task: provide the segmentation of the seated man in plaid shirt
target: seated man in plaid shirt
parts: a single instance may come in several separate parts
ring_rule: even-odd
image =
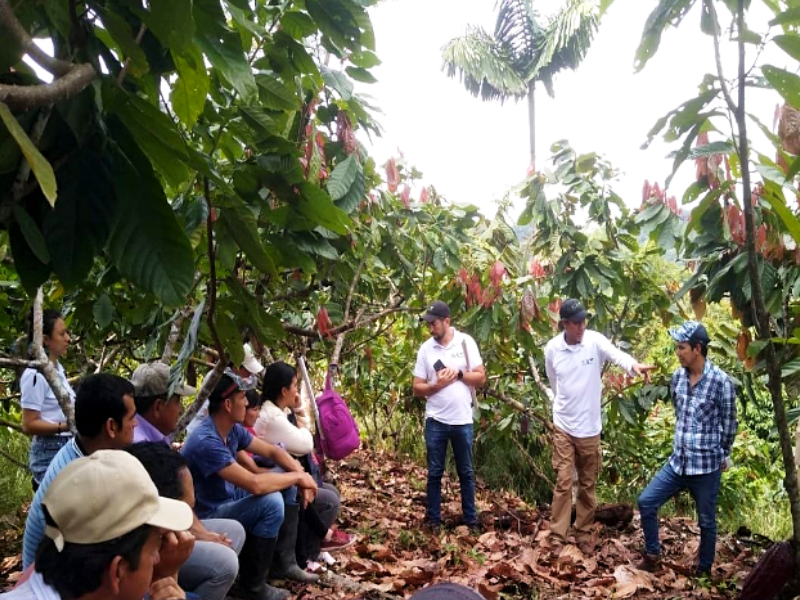
[[[645,554],[639,568],[653,572],[658,565],[660,550],[657,514],[658,509],[680,490],[688,488],[696,504],[701,535],[698,562],[694,570],[696,575],[709,575],[715,554],[716,536],[716,505],[720,484],[721,473],[730,466],[729,456],[737,428],[735,387],[729,376],[707,358],[709,336],[704,326],[694,321],[687,321],[680,327],[669,330],[677,345],[676,351],[681,367],[674,373],[670,388],[676,414],[676,422],[673,451],[669,459],[638,498],[638,503],[645,540]]]

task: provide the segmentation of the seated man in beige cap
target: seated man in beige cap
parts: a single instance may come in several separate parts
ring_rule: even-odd
[[[74,460],[60,472],[48,489],[42,503],[45,513],[47,538],[38,551],[34,572],[27,581],[11,592],[0,596],[12,600],[102,600],[114,598],[138,600],[149,594],[151,600],[186,597],[173,578],[154,575],[154,568],[159,562],[159,551],[163,537],[187,530],[192,522],[192,511],[186,503],[160,497],[147,472],[138,460],[127,453],[113,450],[99,450],[87,457]]]

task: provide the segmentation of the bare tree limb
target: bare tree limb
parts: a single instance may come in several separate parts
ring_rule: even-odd
[[[121,86],[124,80],[128,70],[131,60],[130,56],[125,59],[124,64],[117,78],[117,84]],[[139,30],[135,39],[136,44],[139,45],[143,36],[147,29],[145,23],[141,22]]]
[[[27,472],[30,472],[29,466],[21,462],[12,456],[4,450],[0,449],[0,455],[7,459],[10,462],[19,468]]]
[[[346,299],[343,320],[345,322],[349,321],[352,299],[353,295],[358,282],[365,265],[367,257],[366,251],[356,270],[349,288]],[[336,342],[330,363],[332,365],[338,365],[339,359],[344,342],[344,332],[337,334]]]
[[[537,386],[548,399],[552,403],[554,400],[554,394],[551,388],[545,385],[542,380],[539,373],[535,360],[530,353],[528,356],[531,369],[532,375]]]
[[[221,378],[227,365],[227,361],[221,361],[216,364],[211,372],[206,378],[194,401],[185,411],[179,421],[175,436],[181,434],[199,411],[205,401],[214,389]]]
[[[331,329],[329,334],[337,335],[363,326],[380,319],[390,314],[398,312],[403,312],[411,310],[405,307],[395,306],[367,316],[359,321],[354,320]],[[318,338],[320,333],[312,329],[306,329],[288,324],[283,323],[283,329],[288,332],[297,335],[310,338]]]
[[[65,75],[74,67],[71,63],[50,56],[46,53],[36,44],[17,18],[8,0],[0,0],[0,22],[16,42],[23,52],[28,55],[38,64],[44,69],[56,77],[60,77]]]
[[[88,64],[76,65],[69,73],[47,84],[33,85],[16,85],[0,84],[0,101],[4,102],[13,108],[28,110],[42,106],[51,105],[69,98],[79,93],[89,85],[96,78],[96,73],[93,67]]]
[[[493,389],[485,388],[484,390],[486,394],[503,402],[518,412],[529,416],[540,422],[548,431],[552,432],[554,431],[554,427],[551,421],[535,412],[531,408],[526,406],[520,402],[502,394]]]
[[[170,330],[160,361],[165,364],[169,365],[171,362],[175,346],[181,333],[183,323],[190,312],[190,310],[188,306],[179,310],[175,317],[171,326]]]
[[[21,425],[18,423],[16,423],[3,419],[0,418],[0,426],[1,426],[13,429],[17,431],[21,432],[23,431]]]

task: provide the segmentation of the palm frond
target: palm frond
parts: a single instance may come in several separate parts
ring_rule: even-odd
[[[453,39],[441,49],[447,76],[452,77],[458,75],[463,84],[471,94],[484,100],[519,98],[524,97],[527,91],[526,81],[516,72],[506,51],[496,40],[480,27],[469,27],[466,36]]]
[[[521,74],[530,72],[535,65],[539,40],[543,33],[536,20],[537,16],[532,7],[530,0],[499,0],[497,7],[498,11],[494,34],[494,38],[507,55],[516,72]]]
[[[575,70],[585,56],[597,30],[599,20],[598,13],[598,6],[595,0],[571,0],[563,10],[552,17],[545,28],[544,33],[539,39],[536,64],[529,76],[543,82],[550,96],[553,96],[552,79],[557,72],[567,68]]]

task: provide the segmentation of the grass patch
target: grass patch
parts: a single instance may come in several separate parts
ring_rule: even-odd
[[[23,504],[31,501],[33,495],[30,472],[18,466],[3,456],[0,456],[0,515],[15,514]],[[30,444],[29,439],[24,435],[11,431],[2,431],[0,435],[0,443],[3,447],[3,451],[21,463],[27,464]]]

